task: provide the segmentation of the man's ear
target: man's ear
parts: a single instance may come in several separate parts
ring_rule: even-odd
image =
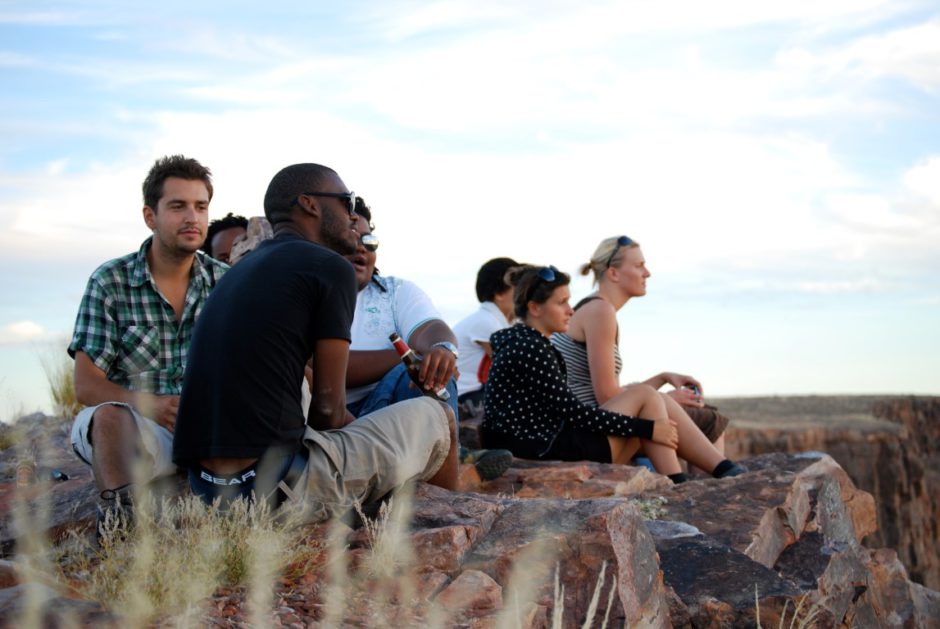
[[[296,204],[301,210],[305,214],[315,218],[320,218],[321,210],[317,201],[313,197],[305,195],[299,195]]]
[[[156,210],[155,210],[149,206],[145,205],[142,210],[144,220],[149,229],[154,230],[156,226],[155,218]]]

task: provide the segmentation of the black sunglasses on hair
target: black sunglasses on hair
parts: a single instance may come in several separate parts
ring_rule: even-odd
[[[616,246],[606,262],[605,268],[610,268],[613,259],[617,253],[621,248],[629,246],[635,243],[633,242],[635,241],[624,235],[618,238]]]
[[[345,200],[348,212],[351,216],[356,217],[355,209],[356,205],[356,196],[354,192],[351,191],[346,193],[326,192],[303,192],[302,195],[313,196],[336,198]]]
[[[362,245],[367,251],[374,252],[378,249],[379,245],[379,239],[375,235],[371,233],[361,234],[360,241]]]

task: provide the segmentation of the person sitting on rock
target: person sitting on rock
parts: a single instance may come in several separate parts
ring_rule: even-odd
[[[651,276],[639,244],[626,236],[603,239],[588,263],[581,267],[581,275],[592,273],[598,289],[576,305],[567,331],[553,334],[551,341],[564,357],[567,368],[568,385],[580,401],[593,406],[600,405],[633,385],[620,386],[619,379],[622,363],[619,348],[619,328],[615,314],[632,298],[645,296],[647,279]],[[724,431],[729,421],[713,407],[705,405],[702,396],[702,384],[693,377],[671,372],[662,372],[642,382],[657,390],[668,383],[675,389],[662,394],[669,417],[677,421],[681,415],[688,415],[720,453],[724,453]]]
[[[449,396],[448,403],[457,415],[457,394],[456,381],[458,353],[456,337],[424,291],[410,281],[395,277],[381,275],[376,268],[378,241],[373,234],[372,211],[360,196],[356,202],[357,228],[361,236],[356,250],[345,257],[354,267],[358,287],[347,378],[347,408],[358,417],[399,401],[421,396],[422,391],[415,387],[398,353],[390,344],[389,335],[394,331],[423,359],[419,379],[424,389],[434,391],[445,389]],[[461,462],[474,464],[484,481],[501,475],[511,465],[512,455],[506,451],[477,451],[461,449]]]
[[[514,313],[521,322],[490,336],[494,354],[484,399],[485,412],[482,430],[483,446],[507,448],[519,457],[537,459],[583,460],[627,464],[639,451],[648,457],[658,471],[677,483],[687,480],[678,460],[678,455],[719,478],[737,475],[745,470],[723,457],[688,418],[669,419],[662,396],[648,384],[631,387],[596,407],[580,402],[568,386],[564,360],[549,340],[552,334],[566,331],[573,311],[570,305],[569,277],[553,266],[534,267],[528,266],[511,271],[511,282],[514,286]]]
[[[135,480],[142,483],[176,472],[170,453],[191,332],[207,298],[227,267],[199,251],[207,232],[209,204],[213,193],[210,170],[195,160],[178,155],[157,159],[143,183],[143,220],[152,233],[135,252],[105,263],[93,272],[83,295],[68,351],[75,361],[74,379],[76,399],[86,406],[74,419],[70,438],[76,455],[91,466],[100,495],[99,524],[111,513],[128,519],[132,503],[131,483]],[[135,479],[134,469],[143,474]]]
[[[205,253],[226,264],[230,264],[230,255],[234,244],[246,236],[248,224],[248,219],[229,212],[226,216],[220,219],[213,220],[209,225],[206,240],[202,248]]]
[[[513,288],[506,283],[505,276],[510,269],[520,264],[508,257],[498,257],[490,260],[483,264],[477,273],[475,289],[480,306],[477,311],[458,322],[453,328],[460,354],[457,364],[459,376],[457,381],[459,420],[482,418],[483,408],[484,388],[491,363],[492,352],[490,337],[492,333],[511,325],[513,318]]]
[[[265,214],[275,237],[263,241],[228,272],[207,303],[194,332],[181,398],[173,451],[175,463],[188,470],[191,489],[209,504],[219,497],[226,503],[236,498],[263,499],[276,506],[289,499],[303,504],[311,519],[319,521],[345,513],[356,504],[372,505],[405,483],[422,480],[453,490],[457,482],[456,417],[448,405],[426,397],[399,402],[357,418],[347,411],[345,386],[351,327],[356,300],[356,278],[352,266],[340,254],[352,254],[357,248],[355,197],[335,171],[319,164],[290,165],[273,176],[264,198]],[[312,365],[312,400],[306,418],[301,406],[301,387],[308,360]]]

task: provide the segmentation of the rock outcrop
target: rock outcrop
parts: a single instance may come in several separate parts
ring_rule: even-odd
[[[590,463],[543,463],[520,461],[496,482],[482,483],[469,465],[463,471],[464,492],[450,492],[426,485],[417,487],[403,542],[414,557],[395,594],[384,597],[368,584],[360,598],[348,593],[340,620],[346,626],[375,626],[375,600],[384,600],[383,624],[419,624],[435,615],[446,618],[445,626],[494,627],[511,615],[514,626],[546,627],[559,615],[561,627],[580,626],[588,617],[598,627],[606,616],[609,626],[745,627],[760,624],[775,627],[802,600],[801,615],[812,609],[817,627],[940,627],[940,594],[911,581],[893,549],[869,549],[860,542],[873,540],[877,525],[876,504],[828,454],[810,452],[801,454],[765,454],[747,459],[748,473],[737,478],[697,480],[677,487],[646,469]],[[122,625],[118,612],[42,583],[20,582],[15,539],[19,533],[9,516],[15,476],[9,453],[0,453],[0,496],[4,496],[0,535],[9,563],[0,566],[0,619],[16,619],[27,592],[39,592],[47,623],[72,617],[87,625]],[[35,504],[46,502],[49,534],[54,538],[70,526],[90,525],[90,474],[64,447],[64,435],[45,428],[59,446],[41,450],[44,467],[57,467],[72,476],[69,481],[38,480],[27,487]],[[337,570],[334,557],[299,579],[281,582],[270,610],[270,624],[315,626],[329,616],[329,572]],[[244,590],[219,590],[207,604],[205,625],[242,626],[248,619]],[[364,566],[377,541],[361,529],[344,533],[348,571],[353,572]],[[35,417],[33,424],[54,423],[50,418]]]
[[[718,406],[734,419],[726,435],[729,455],[741,458],[772,452],[825,451],[844,469],[857,487],[873,495],[877,508],[877,529],[864,540],[870,548],[894,548],[913,580],[934,589],[940,589],[940,436],[940,398],[810,397],[721,400]]]

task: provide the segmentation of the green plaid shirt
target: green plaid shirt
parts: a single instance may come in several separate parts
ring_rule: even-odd
[[[144,241],[138,251],[105,263],[91,275],[81,302],[72,339],[67,352],[74,358],[77,351],[85,352],[110,381],[132,391],[141,391],[162,395],[179,395],[193,326],[211,290],[229,267],[200,252],[196,253],[181,320],[177,323],[173,308],[159,292],[147,264],[146,255],[153,237]]]

